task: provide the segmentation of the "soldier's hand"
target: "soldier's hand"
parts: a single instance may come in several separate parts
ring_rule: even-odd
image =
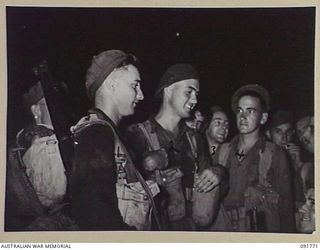
[[[163,169],[167,167],[168,163],[168,157],[166,152],[164,149],[160,149],[155,151],[150,151],[143,161],[143,166],[146,170],[151,171],[153,171],[157,169]]]
[[[292,143],[287,143],[285,147],[291,158],[298,166],[301,164],[300,151],[300,147]]]
[[[220,181],[218,177],[213,171],[211,168],[206,168],[208,169],[204,169],[201,173],[197,175],[195,179],[194,186],[198,192],[208,192],[218,185],[219,185]]]

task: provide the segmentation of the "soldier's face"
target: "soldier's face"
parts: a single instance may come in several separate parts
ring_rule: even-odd
[[[210,124],[208,128],[208,135],[214,140],[218,143],[223,143],[226,139],[228,134],[229,128],[229,121],[227,116],[224,112],[220,111],[218,111],[214,113]]]
[[[189,127],[193,129],[200,130],[202,124],[204,120],[204,118],[201,113],[201,112],[197,110],[196,112],[195,110],[194,118],[190,120],[187,120],[186,123]]]
[[[199,81],[194,79],[188,79],[186,80],[180,81],[173,84],[173,85],[169,86],[169,88],[171,88],[168,102],[169,104],[176,114],[178,116],[182,119],[183,118],[187,118],[191,116],[191,113],[197,103],[197,98],[199,91]]]
[[[129,65],[122,68],[118,69],[112,77],[112,78],[116,83],[114,89],[114,98],[116,106],[121,116],[125,116],[133,114],[135,108],[140,101],[144,99],[144,96],[140,86],[141,81],[139,71],[134,65]]]
[[[298,137],[300,141],[306,150],[311,153],[314,153],[314,117],[312,117],[308,116],[301,119],[296,123],[296,129]]]
[[[291,141],[294,131],[292,125],[289,123],[285,123],[275,127],[270,130],[271,140],[276,144],[280,146],[284,146]]]
[[[260,130],[260,126],[265,123],[267,118],[267,114],[265,113],[263,114],[261,106],[260,99],[256,97],[248,96],[242,96],[239,100],[238,102],[237,113],[236,112],[237,126],[240,133],[241,134],[249,134],[257,132],[261,131]]]

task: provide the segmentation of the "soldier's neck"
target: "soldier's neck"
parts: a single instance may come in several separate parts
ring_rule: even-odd
[[[119,113],[118,110],[115,105],[112,105],[112,103],[107,103],[99,101],[101,102],[95,102],[95,107],[101,110],[113,121],[115,125],[118,125],[122,117]]]
[[[213,138],[208,135],[208,132],[207,135],[206,135],[208,143],[210,148],[214,146],[214,147],[218,148],[220,144],[219,142],[218,142]]]
[[[164,129],[169,131],[176,135],[177,134],[179,133],[178,123],[180,122],[181,118],[171,109],[167,106],[162,106],[159,111],[157,115],[156,114],[155,119]]]
[[[256,143],[259,138],[259,130],[257,130],[252,133],[248,134],[240,134],[239,143],[238,148],[245,149],[243,150],[247,151]]]

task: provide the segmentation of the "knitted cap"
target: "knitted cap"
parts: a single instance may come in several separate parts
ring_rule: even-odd
[[[248,84],[250,85],[245,85],[241,87],[233,94],[231,102],[232,109],[234,113],[236,113],[238,105],[239,98],[243,96],[243,94],[250,91],[250,92],[254,92],[260,96],[264,101],[266,105],[266,111],[269,111],[270,109],[270,99],[269,94],[267,90],[261,86],[257,84]]]
[[[93,57],[91,65],[87,70],[86,79],[86,87],[87,93],[90,99],[93,100],[95,96],[96,91],[111,72],[116,68],[129,57],[132,57],[134,62],[137,59],[133,56],[127,54],[119,50],[109,50],[103,52],[98,55]]]
[[[190,79],[194,79],[199,80],[199,76],[197,72],[191,65],[187,64],[176,64],[171,66],[166,70],[166,71],[162,77],[155,93],[155,97],[159,97],[163,89],[177,82],[184,80]]]

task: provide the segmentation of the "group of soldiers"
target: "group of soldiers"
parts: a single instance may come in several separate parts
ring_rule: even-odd
[[[136,57],[119,50],[108,50],[94,56],[86,75],[86,91],[94,107],[71,128],[74,148],[70,173],[66,176],[50,118],[41,87],[36,85],[25,96],[29,112],[33,118],[33,124],[18,133],[16,147],[8,151],[6,202],[6,219],[5,226],[7,231],[40,230],[76,230],[95,231],[110,230],[197,231],[310,233],[314,231],[314,155],[313,114],[303,113],[294,124],[291,112],[281,111],[271,115],[271,121],[264,135],[262,128],[268,121],[271,103],[268,91],[264,87],[255,84],[242,86],[232,95],[231,104],[239,134],[226,144],[229,131],[229,119],[225,110],[219,106],[212,107],[210,114],[204,118],[196,108],[200,87],[198,71],[190,64],[176,64],[169,67],[161,77],[154,96],[161,102],[159,110],[143,122],[130,125],[124,134],[120,132],[118,126],[122,118],[134,114],[136,107],[144,98]],[[293,139],[295,132],[300,144],[294,143]],[[307,156],[303,157],[301,152],[304,147]]]

